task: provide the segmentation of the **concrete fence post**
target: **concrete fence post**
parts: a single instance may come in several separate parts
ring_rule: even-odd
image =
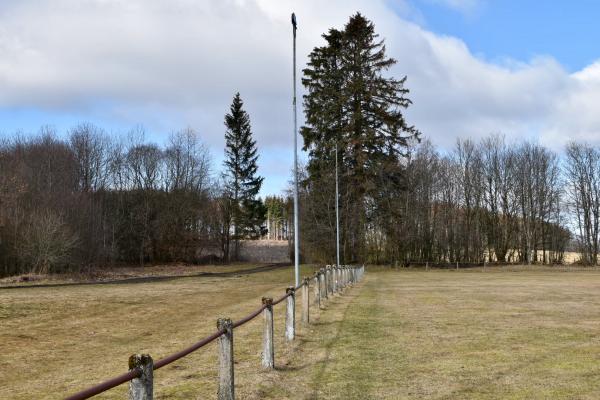
[[[286,294],[291,294],[287,297],[286,310],[285,333],[286,340],[290,341],[294,340],[295,336],[295,288],[291,286],[286,289]]]
[[[317,272],[314,278],[314,293],[315,303],[319,309],[321,307],[320,292],[320,287],[319,272]]]
[[[335,294],[337,293],[337,281],[338,267],[336,264],[332,269],[332,293]]]
[[[344,270],[344,287],[347,287],[349,282],[348,281],[349,271],[348,267],[345,267]]]
[[[322,268],[320,271],[319,279],[320,281],[320,287],[321,299],[327,299],[328,297],[326,287],[326,270]]]
[[[327,289],[329,294],[333,295],[333,284],[332,286],[333,278],[333,272],[331,265],[328,269],[329,274],[327,284]]]
[[[263,312],[264,318],[263,350],[261,363],[264,368],[269,369],[274,369],[274,330],[273,307],[273,299],[262,297],[262,303],[265,307]]]
[[[308,325],[310,320],[309,311],[310,307],[309,290],[309,278],[305,276],[303,280],[302,293],[302,321],[304,325]]]
[[[129,370],[140,370],[140,376],[129,381],[128,398],[130,400],[153,400],[153,361],[150,355],[146,354],[134,354],[129,357]]]
[[[235,400],[234,389],[234,364],[233,341],[233,324],[231,319],[227,318],[221,318],[217,320],[217,329],[224,331],[224,334],[220,336],[218,340],[219,358],[219,375],[218,400]]]

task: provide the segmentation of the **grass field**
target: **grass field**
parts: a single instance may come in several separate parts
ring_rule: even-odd
[[[380,399],[600,399],[600,273],[595,271],[554,271],[542,268],[507,271],[490,267],[484,273],[479,270],[419,271],[368,270],[363,283],[330,301],[325,311],[313,312],[314,324],[299,330],[298,339],[291,345],[283,343],[283,305],[275,309],[276,349],[277,370],[266,373],[259,369],[262,318],[235,331],[236,389],[239,399]],[[231,278],[189,278],[159,283],[8,290],[0,292],[0,399],[60,398],[85,386],[86,380],[97,382],[125,371],[128,354],[147,351],[157,359],[180,349],[213,331],[217,316],[231,316],[235,320],[257,307],[263,294],[281,295],[289,280],[291,270],[287,269]],[[213,344],[155,373],[156,399],[216,398],[216,348]],[[124,398],[125,385],[98,398]]]

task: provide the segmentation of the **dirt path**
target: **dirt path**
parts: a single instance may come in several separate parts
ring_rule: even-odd
[[[155,276],[135,277],[100,281],[80,282],[58,283],[34,284],[20,285],[0,286],[0,290],[17,289],[46,288],[72,286],[97,285],[114,284],[131,284],[169,281],[179,279],[187,278],[210,277],[225,277],[249,275],[262,272],[266,272],[290,266],[290,263],[273,263],[249,269],[240,269],[232,271],[222,272],[201,272],[193,274],[181,275],[163,275]]]

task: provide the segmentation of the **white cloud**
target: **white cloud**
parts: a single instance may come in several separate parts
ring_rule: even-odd
[[[408,119],[436,143],[450,148],[458,135],[477,137],[493,132],[503,132],[510,138],[535,137],[542,143],[558,148],[569,138],[585,139],[600,144],[600,114],[594,109],[600,98],[600,64],[594,64],[574,74],[567,73],[552,57],[541,56],[531,60],[508,60],[501,64],[490,63],[472,54],[461,39],[433,34],[414,22],[415,8],[403,1],[391,4],[384,0],[321,1],[263,0],[127,0],[23,0],[0,4],[0,107],[34,107],[48,112],[81,114],[102,125],[103,120],[130,126],[142,122],[152,130],[165,132],[189,125],[197,127],[208,143],[220,148],[223,138],[223,117],[235,92],[240,91],[250,113],[259,147],[276,151],[289,151],[292,131],[291,106],[291,36],[290,13],[294,10],[298,17],[298,51],[300,71],[311,49],[322,43],[321,34],[331,27],[341,27],[354,12],[359,11],[375,22],[377,32],[386,39],[388,54],[399,61],[390,73],[397,77],[408,75],[407,85],[414,104],[407,112]],[[479,6],[478,0],[434,0],[466,12]],[[290,165],[280,165],[280,172],[286,176]]]

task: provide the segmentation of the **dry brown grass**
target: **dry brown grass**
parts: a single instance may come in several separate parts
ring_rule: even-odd
[[[0,290],[0,399],[57,399],[126,371],[128,355],[138,352],[146,352],[158,359],[184,348],[214,331],[217,318],[224,316],[239,319],[259,307],[261,295],[281,296],[293,275],[291,267],[269,272],[229,278],[185,278],[167,282],[132,284],[79,286]],[[212,344],[156,372],[155,378],[157,398],[166,399],[212,398],[216,392],[216,346]],[[258,318],[235,331],[236,376],[241,399],[247,396],[259,374],[262,319]],[[291,346],[283,344],[283,316],[285,305],[281,304],[275,308],[277,344],[281,358]],[[126,384],[98,397],[110,399],[124,399]]]
[[[299,331],[298,339],[291,345],[283,343],[283,303],[275,311],[277,370],[263,373],[260,368],[261,317],[235,331],[236,389],[239,399],[600,399],[600,295],[600,273],[594,270],[570,272],[537,267],[508,270],[494,268],[453,271],[410,271],[370,270],[361,284],[330,301],[325,312],[313,313],[313,324]],[[40,398],[57,399],[84,387],[89,380],[95,383],[125,371],[128,354],[147,351],[157,359],[178,350],[213,331],[217,316],[240,318],[257,307],[263,294],[280,295],[291,277],[291,269],[232,278],[210,279],[193,278],[157,283],[0,291],[0,398]],[[216,350],[214,343],[155,373],[156,399],[216,398]],[[98,398],[124,398],[125,385]]]

